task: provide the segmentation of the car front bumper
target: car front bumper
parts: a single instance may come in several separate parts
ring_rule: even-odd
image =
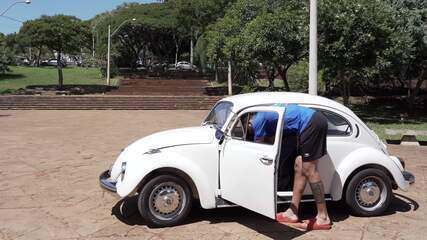
[[[110,178],[110,172],[111,171],[107,170],[102,173],[101,174],[99,177],[100,186],[105,189],[111,192],[117,192],[116,185],[116,181],[112,181]]]
[[[405,180],[406,181],[410,183],[408,184],[412,184],[415,183],[415,176],[411,173],[407,171],[403,171],[402,174]]]

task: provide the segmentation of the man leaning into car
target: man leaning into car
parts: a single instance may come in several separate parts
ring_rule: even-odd
[[[323,114],[312,109],[294,104],[290,104],[286,106],[284,118],[283,134],[286,138],[287,135],[296,134],[298,139],[297,148],[298,156],[295,161],[295,172],[292,201],[290,207],[285,212],[277,214],[276,219],[280,222],[293,225],[309,230],[327,230],[331,228],[331,221],[328,214],[324,196],[324,188],[317,166],[321,158],[327,154],[326,149],[326,140],[328,125],[327,120]],[[277,126],[277,114],[266,112],[260,112],[255,115],[252,123],[254,135],[255,142],[274,142],[275,130]],[[303,221],[298,218],[298,212],[301,200],[307,181],[309,182],[317,208],[317,215],[315,218]]]

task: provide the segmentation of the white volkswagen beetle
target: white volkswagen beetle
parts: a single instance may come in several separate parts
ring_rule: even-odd
[[[392,189],[399,188],[406,191],[415,180],[413,175],[404,170],[404,161],[394,156],[390,156],[385,145],[352,111],[337,102],[321,97],[298,93],[269,93],[265,92],[239,95],[225,98],[217,103],[200,126],[159,132],[136,141],[122,151],[112,167],[100,175],[100,184],[104,188],[117,193],[121,198],[138,194],[138,209],[148,224],[155,226],[171,226],[180,223],[188,215],[193,201],[198,200],[202,207],[207,209],[239,205],[274,219],[276,215],[277,204],[290,202],[292,196],[293,162],[295,156],[286,152],[292,152],[292,143],[291,138],[282,137],[283,117],[286,112],[286,104],[294,103],[316,109],[325,115],[328,120],[327,155],[319,161],[319,169],[325,188],[327,200],[337,201],[343,199],[355,215],[371,216],[380,214],[387,209],[393,196]],[[277,125],[275,141],[271,145],[254,142],[248,131],[251,117],[258,112],[273,112],[277,114],[279,121]],[[306,187],[304,200],[308,201],[312,200],[310,188]]]

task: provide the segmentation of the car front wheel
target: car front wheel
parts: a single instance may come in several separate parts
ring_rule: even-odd
[[[391,182],[388,176],[382,170],[370,168],[371,169],[364,169],[353,176],[348,185],[345,198],[347,204],[355,215],[360,216],[374,216],[382,214],[387,209],[391,202],[393,195],[392,193]]]
[[[185,181],[174,176],[168,175],[161,175],[150,180],[142,189],[139,195],[138,202],[138,208],[140,213],[149,225],[157,227],[164,227],[177,225],[184,220],[190,211],[192,202],[192,197],[190,189]]]

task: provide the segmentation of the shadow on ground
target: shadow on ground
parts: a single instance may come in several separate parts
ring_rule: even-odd
[[[9,80],[18,79],[25,78],[25,75],[21,74],[11,74],[5,73],[7,74],[0,74],[0,81],[5,80]]]
[[[275,239],[292,239],[302,235],[306,232],[297,230],[274,221],[268,218],[240,207],[212,209],[202,209],[199,204],[193,204],[192,209],[189,215],[183,225],[190,224],[198,222],[207,221],[211,224],[218,224],[228,222],[236,222],[270,238]],[[128,225],[134,226],[135,225],[146,225],[150,227],[142,218],[139,213],[137,207],[137,197],[135,196],[120,201],[112,208],[112,215],[113,215],[122,222]]]
[[[194,204],[191,212],[184,224],[189,224],[203,221],[207,221],[211,224],[218,224],[228,222],[236,222],[261,234],[273,239],[291,239],[303,235],[305,232],[297,230],[282,224],[256,213],[240,207],[212,209],[207,210],[201,208],[199,204]],[[112,208],[112,214],[122,222],[128,225],[147,225],[140,215],[137,208],[137,195],[120,201]],[[396,193],[388,210],[382,215],[385,216],[403,212],[416,211],[419,207],[418,203],[414,200]],[[348,208],[341,202],[328,202],[329,215],[334,223],[346,220],[349,216]],[[314,203],[303,203],[301,206],[301,211],[300,215],[301,219],[308,219],[314,217],[316,212],[316,208]],[[278,212],[283,211],[289,206],[285,205],[278,206]]]

